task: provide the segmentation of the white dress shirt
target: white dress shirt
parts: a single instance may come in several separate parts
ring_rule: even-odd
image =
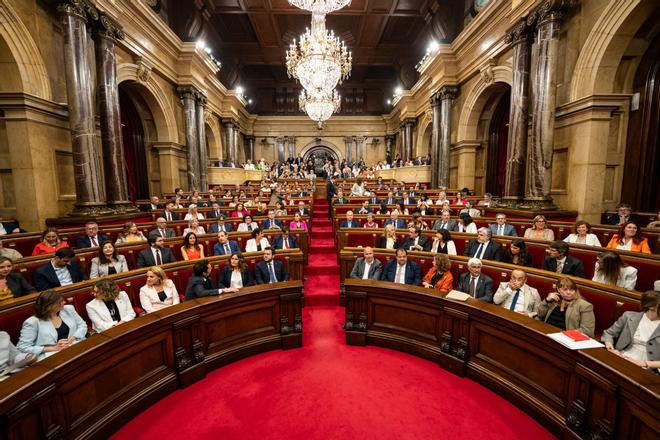
[[[369,279],[369,273],[372,263],[368,263],[365,259],[364,271],[363,274],[362,279]]]

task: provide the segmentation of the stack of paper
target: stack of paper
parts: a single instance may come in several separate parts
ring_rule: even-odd
[[[567,347],[573,350],[577,350],[593,348],[597,348],[604,347],[604,345],[597,341],[593,339],[589,338],[587,340],[577,341],[562,332],[547,334],[547,336]]]

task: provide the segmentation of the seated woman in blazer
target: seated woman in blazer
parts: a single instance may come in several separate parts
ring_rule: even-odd
[[[84,339],[88,329],[87,324],[78,314],[72,305],[66,305],[61,293],[51,290],[47,290],[40,293],[34,305],[35,314],[24,321],[17,346],[18,350],[24,353],[33,354],[40,360],[54,353],[69,347],[75,343]]]
[[[386,249],[398,249],[401,245],[396,234],[396,229],[392,223],[386,225],[384,229],[384,233],[379,239],[378,243],[376,247]]]
[[[238,233],[239,232],[246,232],[251,231],[259,227],[258,223],[254,221],[253,220],[252,216],[249,214],[243,217],[244,221],[239,224],[237,228]]]
[[[140,290],[140,303],[145,312],[150,313],[180,303],[180,298],[174,282],[168,278],[164,270],[158,266],[153,266],[148,269],[146,273],[146,284]]]
[[[595,327],[595,317],[592,304],[581,298],[578,288],[574,281],[569,278],[562,278],[557,281],[557,292],[551,292],[540,304],[538,308],[538,318],[563,330],[579,330],[586,335],[590,337],[594,337]]]
[[[93,258],[91,262],[91,266],[90,279],[98,278],[118,273],[126,272],[129,270],[126,259],[123,255],[117,253],[114,244],[110,241],[105,241],[99,247],[98,252],[98,256]]]
[[[228,264],[222,268],[219,278],[219,283],[221,287],[228,288],[232,287],[237,288],[245,287],[253,284],[253,278],[241,254],[239,253],[232,253]]]
[[[92,291],[95,298],[86,305],[86,309],[95,331],[100,332],[108,329],[117,325],[135,319],[135,314],[128,296],[124,291],[121,291],[115,281],[111,279],[103,279],[95,284]]]
[[[453,289],[453,276],[450,270],[451,267],[451,263],[447,254],[440,253],[436,253],[433,261],[433,265],[422,279],[422,285],[427,288],[434,288],[441,293],[447,293]]]
[[[13,263],[9,258],[0,256],[0,301],[2,301],[37,292],[36,289],[28,283],[20,273],[12,273]]]
[[[601,339],[608,350],[644,368],[660,369],[660,351],[658,347],[660,343],[660,292],[650,290],[641,294],[641,312],[627,311],[609,328],[605,331]]]

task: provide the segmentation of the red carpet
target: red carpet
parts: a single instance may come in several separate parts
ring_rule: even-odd
[[[325,247],[317,248],[313,237],[305,286],[306,306],[303,311],[304,347],[296,350],[270,352],[240,361],[210,373],[205,379],[185,389],[178,391],[146,410],[115,434],[116,439],[220,438],[225,439],[415,439],[449,438],[454,439],[544,439],[553,437],[525,414],[492,392],[469,380],[452,375],[433,363],[405,354],[375,347],[346,347],[341,324],[344,319],[342,308],[337,307],[339,279],[335,253],[325,253]],[[327,212],[327,205],[316,208]]]

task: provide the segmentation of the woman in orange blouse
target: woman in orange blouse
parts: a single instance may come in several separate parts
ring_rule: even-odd
[[[448,255],[439,253],[435,255],[433,262],[433,267],[427,272],[422,281],[422,285],[427,288],[435,288],[441,293],[447,293],[453,289],[453,277],[450,271],[451,265]]]
[[[60,239],[57,229],[53,228],[48,228],[41,234],[41,242],[36,245],[35,246],[32,253],[32,256],[54,253],[61,248],[66,247],[70,247],[66,241]]]
[[[624,250],[636,252],[651,254],[647,238],[642,237],[640,229],[636,223],[628,221],[621,226],[618,233],[614,235],[608,244],[606,248]]]
[[[197,235],[193,232],[190,232],[185,235],[182,248],[181,246],[181,253],[184,260],[192,260],[197,259],[204,258],[204,250],[202,245],[198,241]]]

